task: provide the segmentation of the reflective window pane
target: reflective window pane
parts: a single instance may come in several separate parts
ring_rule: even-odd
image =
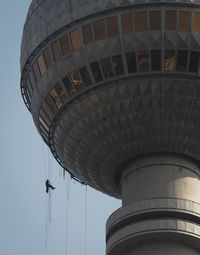
[[[102,59],[101,61],[102,71],[103,69],[104,76],[106,80],[111,78],[113,77],[113,73],[112,66],[111,62],[109,58],[104,58],[106,59]]]
[[[88,24],[82,27],[82,31],[83,35],[84,43],[87,44],[91,43],[93,40],[92,33],[92,29],[91,24]]]
[[[122,55],[116,55],[118,56],[114,56],[112,57],[113,65],[115,71],[115,75],[118,76],[119,76],[124,74],[124,69],[123,62],[121,56]]]
[[[45,122],[42,118],[43,117],[39,116],[39,121],[46,130],[49,131],[49,128]]]
[[[150,14],[150,30],[152,30],[156,31],[161,30],[161,18],[160,11],[151,11]]]
[[[95,39],[97,40],[101,40],[106,38],[105,24],[104,19],[97,21],[93,23],[94,25]]]
[[[42,108],[40,111],[40,115],[49,127],[50,126],[50,122],[51,124],[50,120],[46,114],[43,110]]]
[[[176,11],[166,11],[165,14],[165,30],[171,30],[173,31],[174,30],[175,32],[176,28]]]
[[[52,62],[49,50],[48,51],[48,47],[46,50],[44,50],[43,54],[46,65],[47,69],[48,68],[52,65]]]
[[[193,13],[193,22],[192,31],[195,32],[200,32],[200,13]]]
[[[46,67],[42,53],[37,59],[38,67],[39,65],[39,70],[41,75],[45,74],[46,70]]]
[[[75,89],[72,85],[67,75],[63,80],[62,80],[65,87],[68,92],[70,97],[74,95],[75,93]]]
[[[177,57],[176,70],[178,71],[182,71],[182,72],[186,71],[187,67],[188,57],[188,51],[184,51],[178,50],[177,53]]]
[[[133,33],[134,29],[133,28],[133,14],[125,14],[121,16],[122,32],[124,34],[126,34]]]
[[[91,69],[94,77],[95,81],[98,82],[102,81],[102,76],[101,71],[99,65],[99,63],[98,62],[94,62],[90,64]]]
[[[55,105],[49,96],[47,96],[46,95],[45,100],[51,110],[54,114],[57,112],[57,109]]]
[[[164,66],[164,70],[167,71],[174,71],[175,67],[175,51],[173,50],[165,50],[165,55]]]
[[[49,95],[52,100],[56,105],[59,109],[60,108],[62,107],[62,103],[60,98],[57,93],[55,89],[51,89],[49,92]]]
[[[69,42],[68,35],[66,35],[60,38],[60,42],[62,53],[63,57],[64,56],[70,53],[71,49],[70,51],[70,46]]]
[[[80,74],[83,81],[86,87],[90,86],[91,84],[92,86],[92,83],[89,72],[88,73],[87,67],[83,67],[79,69]]]
[[[71,79],[74,85],[78,92],[79,91],[83,89],[83,84],[81,79],[77,71],[75,71],[71,73],[70,76]]]
[[[138,54],[138,60],[139,72],[149,72],[150,68],[149,61],[149,55],[148,51],[139,51]]]
[[[191,25],[191,13],[189,12],[180,11],[179,14],[179,31],[190,31]]]
[[[135,13],[135,20],[136,32],[140,32],[147,31],[147,13],[145,12],[137,12],[139,13]]]
[[[129,73],[133,73],[137,72],[136,57],[134,52],[130,52],[132,53],[126,53],[126,58],[128,70]]]
[[[199,69],[200,54],[199,52],[195,52],[191,51],[190,56],[189,71],[189,72],[198,73]]]
[[[52,43],[52,48],[55,62],[56,61],[58,61],[61,57],[60,47],[58,41],[54,41],[56,42]]]
[[[62,88],[59,84],[56,84],[55,89],[56,91],[60,97],[63,103],[65,103],[67,100],[67,96]]]
[[[34,62],[33,66],[31,67],[33,67],[33,71],[36,81],[39,81],[40,77],[40,74],[39,69],[37,63],[38,62]]]
[[[77,28],[75,31],[74,29],[74,31],[70,33],[71,40],[72,42],[72,46],[74,50],[77,49],[79,49],[81,46],[80,37],[79,36],[79,32]]]
[[[108,35],[109,37],[116,36],[119,34],[118,25],[118,20],[116,16],[112,17],[107,18],[107,25]]]
[[[159,50],[151,50],[151,67],[152,71],[161,71],[161,51]]]
[[[52,120],[54,116],[53,112],[52,111],[49,107],[49,106],[45,101],[42,105],[42,108],[50,120]]]

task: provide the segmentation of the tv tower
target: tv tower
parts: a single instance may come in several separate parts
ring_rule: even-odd
[[[112,214],[106,223],[106,255],[200,255],[200,249],[200,0],[194,0],[33,0],[29,9],[23,32],[21,51],[21,88],[23,99],[31,114],[38,131],[58,162],[77,180],[113,197],[122,199],[122,207]]]

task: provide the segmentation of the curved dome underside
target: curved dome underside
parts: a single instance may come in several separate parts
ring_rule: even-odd
[[[125,80],[116,82],[112,82],[96,88],[68,104],[57,122],[54,135],[54,146],[58,157],[66,168],[79,179],[93,187],[106,193],[112,196],[119,197],[120,191],[116,181],[116,173],[122,163],[141,154],[153,152],[174,152],[187,155],[200,160],[200,140],[199,129],[200,125],[199,108],[199,82],[179,79],[139,79],[137,80]]]
[[[57,31],[63,27],[68,25],[82,18],[109,10],[121,7],[130,7],[131,4],[133,8],[139,4],[155,3],[157,4],[162,1],[150,0],[147,1],[143,0],[97,0],[99,1],[90,0],[33,0],[30,6],[26,21],[24,28],[22,40],[21,51],[21,68],[22,70],[26,62],[33,52],[44,40]],[[200,3],[200,0],[183,0],[179,1],[175,0],[165,0],[161,3],[167,3],[171,4],[176,2],[180,4],[182,1],[184,4],[191,3]]]

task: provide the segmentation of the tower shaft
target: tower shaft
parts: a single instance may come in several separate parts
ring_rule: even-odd
[[[122,207],[112,214],[107,223],[107,255],[161,255],[168,255],[197,255],[200,251],[200,222],[199,218],[200,212],[200,181],[197,164],[189,159],[181,156],[167,154],[153,155],[154,156],[143,157],[128,164],[124,167],[123,174],[121,180],[122,202]]]

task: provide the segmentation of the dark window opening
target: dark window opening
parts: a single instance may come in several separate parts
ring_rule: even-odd
[[[68,93],[70,97],[74,95],[75,93],[75,89],[72,85],[67,75],[63,80],[62,80],[65,87],[68,92]]]
[[[54,114],[57,112],[57,109],[55,105],[52,101],[48,95],[47,97],[46,95],[45,100],[47,104]]]
[[[46,72],[46,67],[44,59],[42,53],[37,59],[37,63],[39,68],[40,74],[40,75],[44,75]]]
[[[180,11],[179,14],[179,31],[190,31],[191,29],[191,13],[189,12]]]
[[[49,92],[49,96],[55,104],[57,107],[57,108],[61,108],[62,107],[62,103],[60,98],[57,93],[55,89],[51,89]]]
[[[62,101],[62,103],[65,103],[67,100],[67,96],[62,88],[59,84],[56,84],[55,89],[57,93],[60,97]]]
[[[137,72],[137,70],[136,57],[134,52],[130,52],[132,53],[126,53],[126,58],[128,70],[129,73],[133,73]]]
[[[150,14],[150,30],[152,30],[156,31],[161,30],[161,16],[160,11],[151,11]]]
[[[45,50],[44,50],[43,54],[44,58],[47,68],[49,68],[52,64],[52,62],[50,54],[48,48]]]
[[[72,42],[72,46],[74,50],[79,49],[81,46],[80,38],[78,29],[75,30],[70,33],[71,40]]]
[[[135,20],[136,32],[142,32],[147,31],[147,13],[145,12],[137,12],[139,13],[135,13]]]
[[[152,71],[161,71],[161,51],[159,50],[151,50],[151,67]]]
[[[111,78],[113,77],[113,73],[112,66],[111,62],[109,58],[104,58],[106,59],[102,59],[101,61],[102,71],[103,69],[104,76],[106,80]]]
[[[97,21],[93,23],[94,25],[95,39],[97,40],[101,40],[106,38],[105,24],[104,19]]]
[[[107,23],[108,35],[109,37],[116,36],[119,34],[118,25],[118,20],[116,16],[112,17],[107,18]]]
[[[52,43],[52,48],[53,52],[54,60],[57,61],[61,59],[61,55],[60,48],[58,41],[54,41],[56,42]]]
[[[86,24],[88,25],[84,25],[82,28],[82,32],[83,34],[84,43],[87,44],[91,43],[93,40],[92,33],[92,29],[91,24]]]
[[[169,30],[168,31],[170,30],[175,31],[176,29],[176,21],[177,23],[176,18],[176,11],[166,11],[165,14],[165,30]]]
[[[149,59],[149,55],[148,51],[139,51],[138,54],[138,58],[139,72],[149,72],[150,70]]]
[[[133,33],[134,29],[133,28],[133,14],[125,14],[121,16],[122,29],[122,33],[125,34]]]
[[[86,67],[83,67],[79,69],[80,74],[83,81],[86,87],[91,86],[92,82],[90,76],[90,75]]]
[[[164,66],[164,70],[167,71],[174,71],[175,67],[175,51],[173,50],[165,50],[165,55]]]
[[[78,92],[79,91],[83,89],[83,84],[81,79],[77,71],[75,71],[71,73],[70,76],[71,79],[74,85]]]
[[[199,63],[200,57],[200,53],[198,52],[191,51],[190,56],[189,71],[189,72],[198,73],[199,69]]]
[[[99,63],[98,62],[94,62],[90,64],[91,69],[94,77],[95,81],[98,82],[102,81],[102,76],[101,71],[99,65]]]
[[[44,111],[50,120],[52,120],[54,116],[53,112],[49,106],[46,102],[46,99],[45,101],[42,105],[42,107]]]
[[[70,45],[69,40],[67,35],[64,36],[60,38],[60,42],[62,53],[63,57],[64,56],[70,53],[71,49],[70,51]]]
[[[39,69],[37,63],[38,62],[34,62],[33,67],[33,71],[35,78],[36,81],[39,81],[40,77],[40,74]]]
[[[195,32],[200,32],[200,13],[194,13],[193,16],[193,26],[192,31]]]
[[[47,125],[50,126],[51,121],[50,120],[42,108],[40,111],[40,115]]]
[[[177,57],[176,70],[178,71],[182,71],[182,72],[186,71],[187,67],[188,59],[188,51],[184,51],[178,50],[177,53]]]
[[[115,71],[115,75],[118,76],[123,75],[124,73],[124,68],[122,59],[121,55],[116,55],[118,56],[114,56],[112,57],[113,65]]]

